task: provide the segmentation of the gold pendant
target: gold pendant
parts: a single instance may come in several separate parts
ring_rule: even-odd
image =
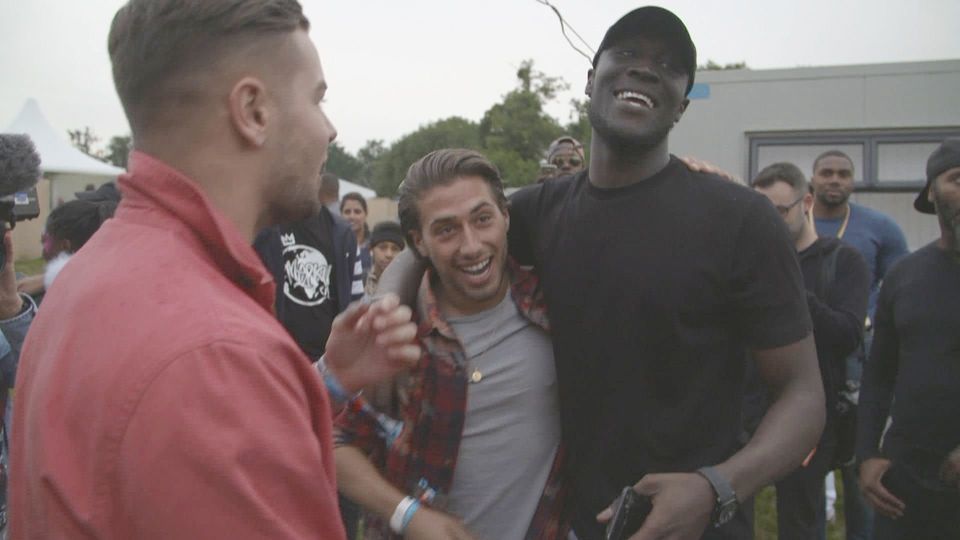
[[[470,376],[470,381],[474,383],[478,383],[483,379],[483,375],[481,371],[478,369],[474,369]]]

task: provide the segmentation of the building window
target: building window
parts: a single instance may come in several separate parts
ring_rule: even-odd
[[[794,163],[810,177],[814,159],[823,152],[834,149],[839,150],[850,156],[854,164],[856,190],[869,191],[914,191],[924,184],[927,158],[945,137],[960,137],[960,127],[927,130],[835,132],[753,133],[748,133],[750,152],[748,178],[753,178],[764,167],[773,163],[783,161]]]

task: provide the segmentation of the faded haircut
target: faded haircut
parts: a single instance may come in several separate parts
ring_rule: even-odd
[[[210,70],[238,49],[245,49],[257,41],[301,29],[308,30],[310,25],[297,0],[130,0],[114,16],[108,39],[108,49],[112,64],[115,87],[134,133],[152,121],[153,115],[170,103],[186,100],[196,90],[182,85],[192,75]]]

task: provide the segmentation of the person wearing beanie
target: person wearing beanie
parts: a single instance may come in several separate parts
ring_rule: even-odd
[[[386,268],[404,248],[405,244],[400,224],[393,221],[384,221],[375,226],[370,238],[370,248],[373,260],[373,264],[366,281],[364,291],[366,295],[372,296],[376,293],[379,277]]]
[[[960,356],[960,318],[956,307],[960,304],[960,139],[948,139],[932,153],[927,164],[927,182],[913,204],[917,211],[938,216],[941,232],[940,238],[900,260],[888,274],[881,288],[876,312],[874,345],[864,371],[859,407],[857,446],[861,490],[876,511],[874,530],[876,539],[957,538],[960,534]]]

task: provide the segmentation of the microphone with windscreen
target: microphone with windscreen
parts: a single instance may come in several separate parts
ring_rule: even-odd
[[[39,217],[39,206],[36,185],[41,175],[40,158],[29,136],[20,134],[0,134],[0,225],[4,233],[7,228],[13,229],[17,222]],[[0,245],[0,269],[5,265],[7,253],[1,242]]]

